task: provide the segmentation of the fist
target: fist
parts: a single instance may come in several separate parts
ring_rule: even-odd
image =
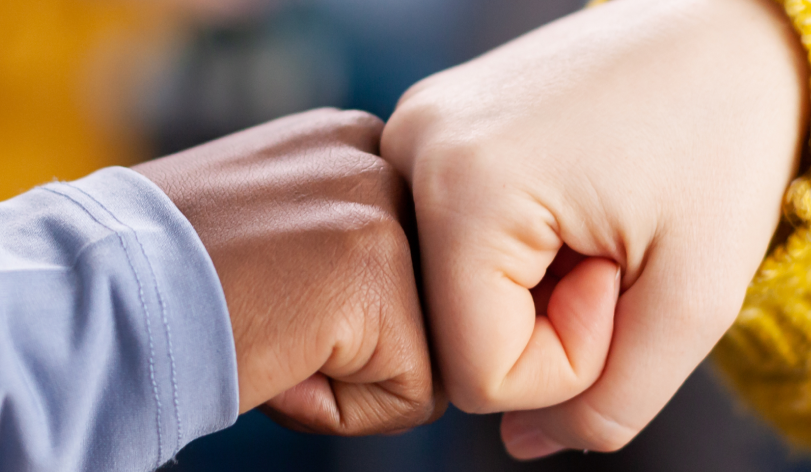
[[[782,194],[795,169],[806,121],[807,80],[801,48],[779,7],[765,0],[623,0],[581,12],[539,29],[474,60],[421,81],[406,94],[385,129],[381,154],[410,180],[415,201],[428,306],[443,380],[452,402],[472,412],[530,410],[505,414],[502,432],[511,453],[525,459],[567,448],[613,451],[630,441],[658,412],[736,318],[747,285],[762,258],[778,219]],[[621,294],[617,300],[617,265],[622,269]]]
[[[346,435],[368,434],[407,428],[423,423],[442,411],[442,403],[435,400],[429,357],[406,232],[411,227],[411,199],[400,177],[391,166],[376,156],[382,124],[376,117],[360,112],[317,110],[271,122],[135,168],[160,186],[194,226],[210,255],[221,281],[230,313],[237,354],[241,412],[263,405],[261,409],[289,427],[308,431]]]

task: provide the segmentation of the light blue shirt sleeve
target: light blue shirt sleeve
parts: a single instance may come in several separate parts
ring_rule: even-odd
[[[163,192],[148,179],[126,168],[107,168],[73,183],[51,183],[0,204],[0,471],[150,471],[172,458],[185,444],[198,437],[234,424],[239,410],[235,348],[223,292],[215,269],[195,230]]]

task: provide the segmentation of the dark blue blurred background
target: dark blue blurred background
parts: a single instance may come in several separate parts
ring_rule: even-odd
[[[275,117],[318,106],[365,109],[387,119],[401,93],[414,82],[434,72],[456,64],[581,6],[580,0],[315,0],[282,2],[244,17],[203,23],[144,92],[141,112],[160,156]],[[336,438],[305,435],[284,430],[257,412],[244,415],[232,429],[195,441],[180,453],[175,464],[165,467],[164,472],[251,471],[536,471],[776,471],[809,470],[809,463],[797,458],[766,428],[734,406],[733,399],[720,388],[707,366],[697,371],[663,413],[627,449],[612,455],[572,452],[534,463],[517,463],[506,457],[498,437],[498,415],[472,417],[452,409],[439,422],[396,437]]]
[[[558,472],[590,471],[667,472],[703,472],[808,471],[811,464],[799,456],[794,457],[778,438],[752,418],[735,408],[728,394],[717,386],[710,368],[700,368],[687,382],[668,406],[640,436],[621,452],[609,454],[570,452],[539,461],[522,463],[511,460],[504,452],[498,435],[499,415],[478,416],[466,415],[453,408],[438,422],[398,436],[358,438],[338,438],[295,433],[281,428],[256,411],[242,416],[233,428],[199,439],[181,451],[175,464],[164,468],[162,472],[257,471],[338,472],[452,472],[535,471]]]

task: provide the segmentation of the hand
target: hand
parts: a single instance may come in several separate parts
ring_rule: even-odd
[[[241,413],[267,402],[262,408],[290,427],[311,431],[347,435],[366,434],[412,427],[442,413],[445,404],[434,399],[430,364],[407,238],[401,224],[409,225],[410,199],[404,184],[393,168],[376,156],[383,123],[366,113],[319,110],[274,121],[166,158],[139,165],[135,168],[162,188],[193,225],[209,253],[220,278],[230,313],[237,353],[240,408]]]
[[[805,124],[806,82],[803,53],[780,9],[766,0],[623,0],[575,14],[531,33],[477,59],[424,80],[406,93],[383,133],[382,155],[408,178],[415,200],[428,309],[441,372],[451,401],[467,412],[533,410],[504,415],[501,433],[509,451],[518,458],[538,457],[566,448],[612,451],[628,443],[659,411],[733,321],[778,220],[782,193],[795,170]],[[615,306],[613,299],[615,270],[614,260],[622,269],[622,294]]]

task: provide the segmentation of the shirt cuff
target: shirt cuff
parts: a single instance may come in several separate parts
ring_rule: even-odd
[[[141,298],[148,316],[152,385],[158,406],[162,405],[159,436],[162,440],[160,463],[170,459],[186,444],[196,438],[228,427],[236,421],[239,408],[236,355],[231,325],[224,294],[214,266],[202,242],[191,224],[158,186],[137,172],[120,167],[102,169],[76,182],[52,184],[48,186],[81,205],[96,218],[104,219],[107,226],[133,235],[134,247],[127,251],[136,272],[140,276]]]

